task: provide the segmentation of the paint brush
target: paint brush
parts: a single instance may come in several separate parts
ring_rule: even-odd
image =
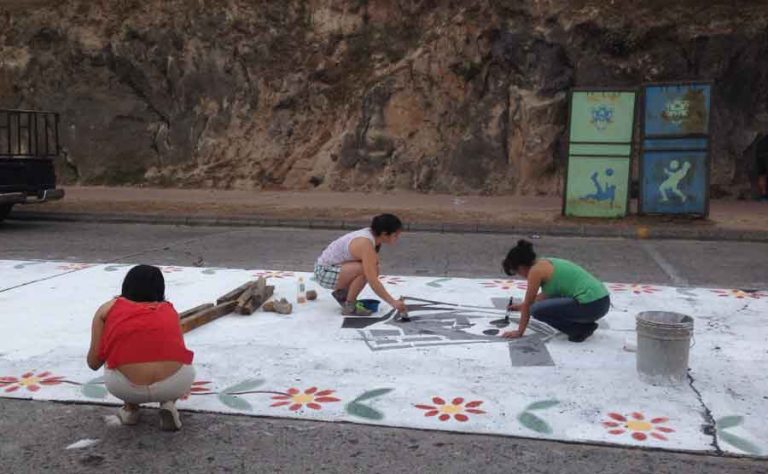
[[[396,320],[397,319],[402,322],[408,322],[410,321],[410,317],[408,315],[407,311],[403,311],[405,312],[399,312],[398,311]],[[404,302],[404,297],[400,296],[399,300]]]
[[[514,304],[514,297],[510,297],[506,310],[504,319],[506,323],[510,322],[511,313],[514,311],[511,309]]]

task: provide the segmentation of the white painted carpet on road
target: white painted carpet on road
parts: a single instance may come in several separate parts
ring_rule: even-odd
[[[524,339],[509,342],[497,336],[505,329],[503,305],[510,295],[523,297],[524,281],[384,276],[382,280],[392,294],[405,297],[411,309],[412,322],[398,322],[386,304],[370,318],[344,318],[328,292],[313,285],[310,274],[213,268],[163,267],[169,300],[180,311],[208,302],[258,275],[267,275],[277,294],[295,302],[297,277],[302,275],[321,297],[316,301],[294,306],[294,313],[286,316],[258,311],[252,316],[229,315],[187,333],[185,340],[195,356],[197,379],[190,395],[178,405],[184,410],[285,417],[588,442],[759,455],[768,454],[768,427],[762,418],[768,410],[768,292],[750,290],[677,288],[627,283],[608,284],[614,305],[593,337],[581,344],[571,343],[545,325],[532,325]],[[85,363],[91,320],[98,305],[117,294],[129,265],[0,260],[0,395],[7,397],[119,404],[105,391],[100,372],[90,372]],[[676,387],[651,386],[638,380],[634,354],[624,347],[635,340],[635,315],[646,310],[677,311],[694,317],[695,338],[690,357],[690,382]]]

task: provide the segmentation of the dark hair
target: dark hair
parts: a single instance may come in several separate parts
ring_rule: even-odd
[[[517,245],[510,250],[502,263],[503,269],[507,275],[513,275],[517,272],[517,268],[521,266],[532,266],[537,257],[533,249],[533,244],[530,242],[522,239],[517,242]]]
[[[146,265],[137,265],[129,270],[124,279],[122,286],[121,296],[131,301],[138,302],[160,302],[165,301],[165,285],[164,278],[160,269],[154,266]]]
[[[399,218],[392,214],[382,214],[374,217],[370,226],[374,235],[378,237],[383,234],[393,234],[402,229],[403,225]]]

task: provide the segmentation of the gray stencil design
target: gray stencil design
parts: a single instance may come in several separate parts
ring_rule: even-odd
[[[536,366],[555,365],[545,343],[558,332],[546,324],[530,320],[526,337],[514,340],[503,339],[498,335],[508,326],[516,327],[519,319],[512,316],[508,322],[504,317],[507,299],[504,299],[501,309],[495,300],[492,307],[461,305],[410,297],[404,297],[411,321],[400,321],[393,309],[380,317],[347,317],[342,324],[342,328],[355,328],[372,351],[403,349],[434,346],[499,343],[509,345],[510,360],[513,366]]]

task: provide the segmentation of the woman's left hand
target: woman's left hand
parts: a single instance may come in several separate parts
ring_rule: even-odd
[[[501,337],[509,339],[514,339],[519,338],[523,336],[522,332],[518,330],[513,330],[515,331],[509,331],[502,333]]]

